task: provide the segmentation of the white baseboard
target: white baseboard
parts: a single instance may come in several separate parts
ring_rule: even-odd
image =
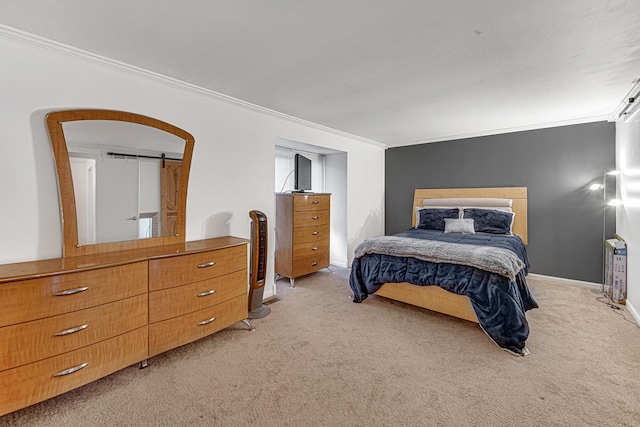
[[[627,311],[631,314],[638,325],[640,325],[640,313],[636,310],[634,306],[627,301],[626,303],[626,307]]]
[[[265,286],[263,289],[263,299],[262,297],[263,302],[267,301],[276,297],[276,289],[275,284],[273,284],[269,287]]]
[[[602,289],[602,284],[600,283],[589,282],[571,279],[552,276],[541,275],[541,274],[530,273],[526,276],[536,279],[544,280],[558,283],[589,288],[592,289]]]
[[[336,262],[332,260],[331,263],[331,265],[335,265],[335,266],[344,268],[348,268],[348,267],[347,263],[341,262]]]

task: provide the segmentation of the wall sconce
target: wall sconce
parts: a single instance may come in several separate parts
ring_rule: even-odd
[[[622,200],[615,198],[607,200],[607,180],[608,182],[607,176],[612,176],[616,177],[620,175],[623,175],[623,171],[617,170],[611,170],[613,171],[608,171],[603,174],[602,183],[597,183],[591,184],[588,188],[593,191],[598,190],[603,190],[603,199],[606,205],[611,206],[619,206],[623,205]]]
[[[613,206],[622,206],[623,204],[622,200],[615,198],[608,201],[606,205]],[[606,172],[606,175],[613,176],[615,177],[623,175],[623,171],[619,170],[614,170]],[[605,191],[604,197],[606,198],[606,176],[603,182],[603,186]]]

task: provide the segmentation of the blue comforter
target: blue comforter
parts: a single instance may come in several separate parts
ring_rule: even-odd
[[[524,244],[518,236],[511,236],[480,233],[474,234],[444,233],[440,231],[417,229],[411,229],[395,236],[435,240],[447,242],[474,245],[483,245],[506,249],[514,252],[526,265],[517,275],[515,282],[501,275],[465,265],[438,263],[419,260],[415,258],[376,254],[366,254],[354,260],[350,277],[350,285],[354,294],[353,301],[359,303],[365,300],[369,294],[373,294],[385,283],[407,282],[418,285],[437,285],[450,292],[469,297],[480,324],[484,331],[501,347],[517,354],[523,354],[529,332],[529,328],[525,315],[525,311],[539,306],[529,291],[525,278],[529,268],[529,263]]]

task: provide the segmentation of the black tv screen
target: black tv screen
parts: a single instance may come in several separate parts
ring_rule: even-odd
[[[295,154],[295,191],[311,191],[311,185],[312,167],[311,160],[299,154]]]

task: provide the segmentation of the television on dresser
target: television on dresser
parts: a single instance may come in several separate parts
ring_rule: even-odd
[[[311,160],[305,157],[300,154],[295,154],[295,174],[294,191],[298,192],[311,191],[312,164]]]

